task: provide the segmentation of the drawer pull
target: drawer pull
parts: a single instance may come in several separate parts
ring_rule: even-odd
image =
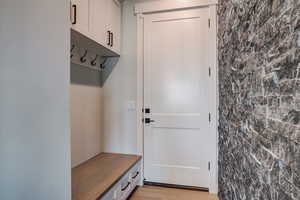
[[[139,172],[137,172],[136,175],[135,175],[131,178],[135,179],[139,174]]]
[[[130,183],[129,181],[126,186],[123,188],[121,188],[121,191],[124,191],[129,187]]]

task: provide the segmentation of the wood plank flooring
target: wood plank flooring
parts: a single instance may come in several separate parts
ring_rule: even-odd
[[[212,195],[207,192],[205,192],[190,190],[181,189],[169,188],[154,186],[142,186],[144,187],[139,187],[134,193],[129,200],[218,200],[218,198],[216,195]]]

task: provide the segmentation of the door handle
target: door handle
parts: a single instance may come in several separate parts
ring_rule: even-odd
[[[151,120],[150,118],[145,118],[145,124],[149,124],[150,123],[155,122],[155,120]]]

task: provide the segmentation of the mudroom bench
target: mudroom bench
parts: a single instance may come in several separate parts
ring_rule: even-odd
[[[72,169],[72,200],[126,200],[129,195],[131,194],[138,184],[141,178],[141,156],[133,155],[118,154],[108,153],[101,153],[93,158],[87,161]]]

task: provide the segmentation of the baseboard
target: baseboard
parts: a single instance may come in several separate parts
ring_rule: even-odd
[[[192,190],[203,191],[207,192],[209,191],[208,188],[197,187],[193,186],[188,186],[182,185],[172,184],[158,183],[154,182],[144,181],[144,185],[158,186],[162,187],[173,188],[185,189]]]

